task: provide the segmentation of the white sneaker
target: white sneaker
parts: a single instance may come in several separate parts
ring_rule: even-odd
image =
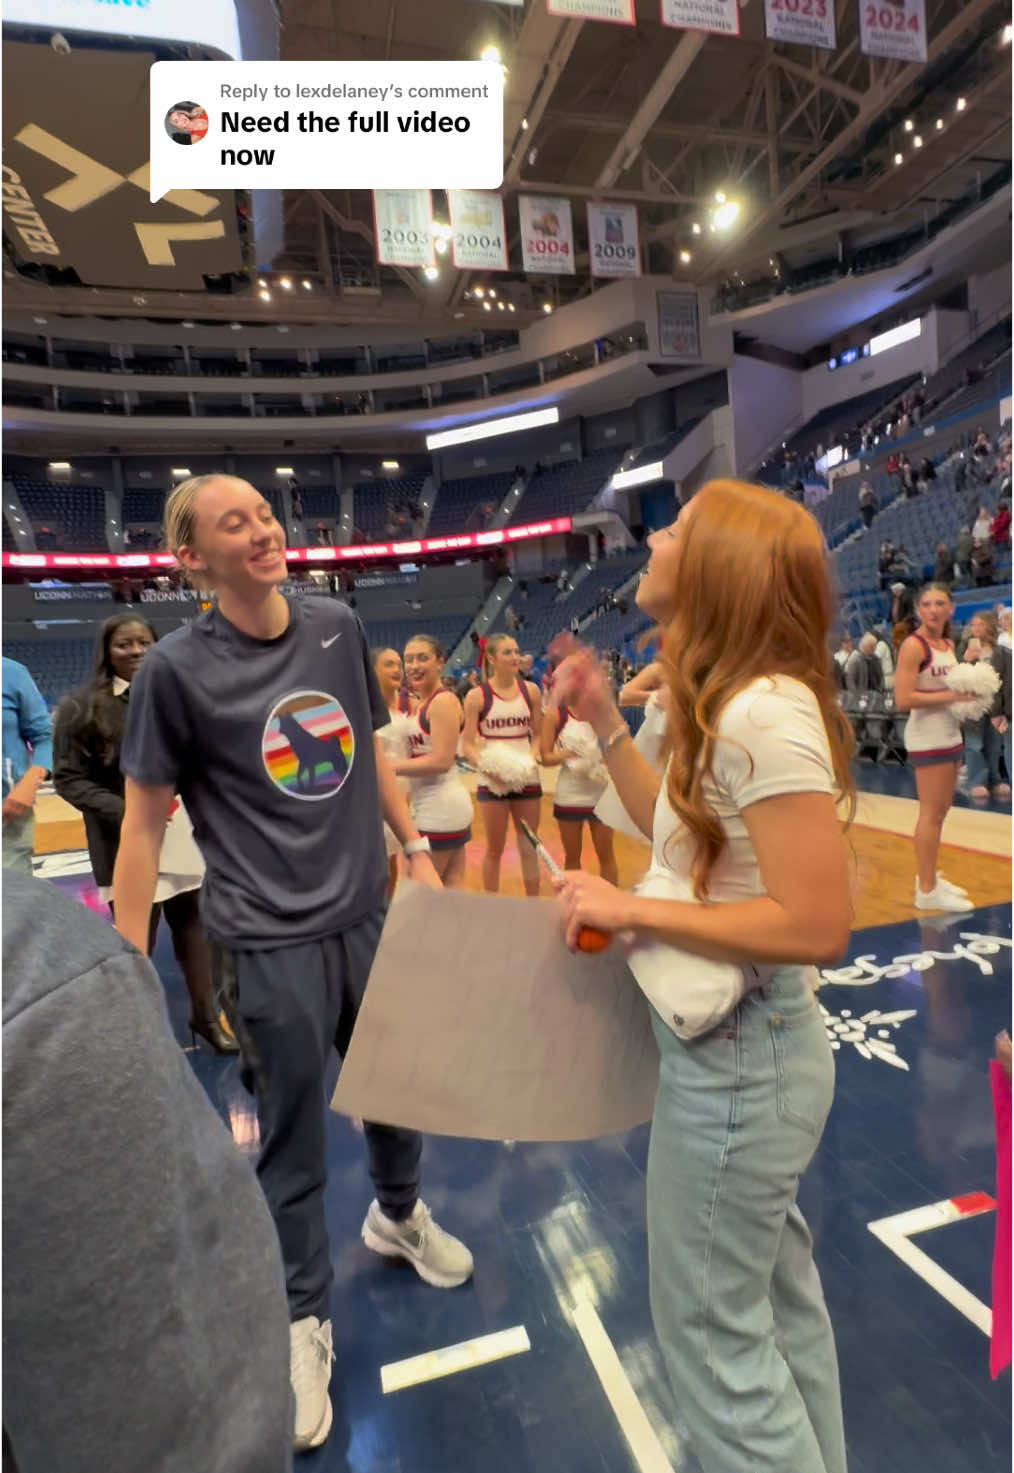
[[[290,1377],[295,1403],[293,1445],[296,1451],[310,1450],[323,1444],[331,1429],[333,1412],[328,1392],[333,1358],[331,1322],[320,1323],[314,1315],[290,1324]]]
[[[974,905],[967,895],[957,893],[952,889],[944,889],[938,880],[934,889],[926,893],[920,891],[917,883],[915,889],[915,907],[920,910],[958,912],[969,912],[974,910]]]
[[[371,1204],[362,1227],[362,1238],[368,1249],[385,1256],[403,1258],[411,1264],[423,1280],[435,1287],[450,1288],[464,1283],[473,1273],[473,1257],[465,1245],[439,1227],[422,1201],[418,1199],[410,1217],[401,1221],[394,1221],[386,1216],[375,1199]]]
[[[969,898],[968,893],[963,887],[959,887],[950,882],[938,873],[936,879],[936,889],[965,899]]]

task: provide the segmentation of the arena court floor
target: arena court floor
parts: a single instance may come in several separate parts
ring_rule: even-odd
[[[851,1473],[987,1473],[1011,1467],[1011,1374],[989,1381],[988,1346],[994,1157],[988,1065],[996,1032],[1009,1024],[1011,1009],[1010,813],[959,806],[948,819],[943,870],[968,887],[979,905],[968,917],[917,916],[912,904],[910,776],[861,771],[860,781],[895,791],[863,794],[853,840],[856,861],[856,927],[845,963],[824,973],[819,999],[837,1055],[837,1095],[823,1143],[800,1189],[838,1338]],[[370,1191],[360,1138],[350,1121],[331,1117],[328,1204],[336,1279],[332,1304],[337,1359],[332,1386],[335,1428],[326,1447],[295,1462],[306,1473],[689,1473],[697,1473],[653,1338],[648,1305],[643,1202],[648,1129],[577,1145],[532,1146],[430,1138],[424,1158],[424,1195],[440,1220],[467,1240],[476,1258],[474,1281],[449,1294],[429,1289],[406,1267],[374,1259],[357,1236]],[[199,1077],[242,1150],[256,1154],[256,1122],[233,1063],[190,1048],[184,991],[164,932],[154,958],[166,985],[171,1022]],[[41,799],[37,868],[99,911],[75,814],[50,797]],[[395,1362],[509,1331],[507,1349],[522,1343],[522,1326],[529,1349],[385,1394],[380,1373]],[[647,857],[633,841],[619,840],[621,874],[630,883]],[[504,890],[521,893],[516,851],[507,850]],[[469,883],[475,883],[482,850],[478,823],[469,855]],[[902,1259],[906,1243],[922,1250],[918,1273]],[[543,829],[555,851],[555,828],[548,814]]]

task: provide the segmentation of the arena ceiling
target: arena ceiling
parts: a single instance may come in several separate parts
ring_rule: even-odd
[[[835,0],[838,44],[834,53],[769,43],[760,0],[742,2],[739,39],[665,29],[658,20],[658,0],[637,0],[637,27],[554,18],[541,0],[520,7],[481,0],[280,0],[280,53],[285,59],[466,59],[496,44],[506,65],[504,191],[512,262],[521,259],[512,196],[525,190],[571,196],[580,237],[584,199],[623,200],[638,204],[646,270],[706,284],[804,264],[845,244],[865,244],[932,216],[1010,158],[1011,47],[999,41],[1010,10],[997,0],[927,0],[928,62],[925,67],[867,58],[858,51],[857,0]],[[483,320],[468,292],[475,280],[443,263],[440,281],[430,285],[418,273],[375,265],[371,201],[366,192],[308,191],[285,194],[284,246],[273,267],[311,275],[320,293],[257,310],[257,318],[273,315],[430,325],[442,319]],[[60,309],[128,315],[236,315],[237,303],[189,294],[67,288],[60,292]],[[519,324],[545,300],[565,302],[592,290],[580,253],[575,277],[498,277],[516,304]],[[720,190],[740,204],[739,220],[727,234],[693,233]],[[39,285],[7,278],[10,307],[39,306]],[[905,120],[912,119],[925,146],[915,150]]]

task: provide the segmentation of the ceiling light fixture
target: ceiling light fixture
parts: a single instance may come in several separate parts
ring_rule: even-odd
[[[427,280],[431,282],[436,281],[439,276],[439,269],[434,265],[424,267],[424,275]]]
[[[698,236],[702,233],[701,225],[697,222],[693,222],[691,229],[693,235]]]
[[[937,118],[935,123],[935,127],[937,131],[943,130],[944,126],[944,122],[942,118]]]
[[[967,101],[964,96],[957,98],[956,107],[956,111],[963,112],[967,107]]]
[[[552,313],[553,309],[552,304],[548,301],[542,303],[542,310],[544,314],[548,314]]]
[[[732,199],[722,203],[714,213],[714,224],[716,229],[723,230],[730,228],[738,218],[740,211],[740,204]]]
[[[1011,45],[1012,41],[1012,28],[1011,24],[1006,24],[1001,31],[1000,42],[1001,46]]]
[[[717,204],[721,205],[726,202],[726,195],[721,191],[717,191],[715,195],[715,200]]]
[[[685,265],[690,264],[692,258],[691,254],[688,250],[684,249],[679,252],[679,259],[681,263]]]
[[[894,164],[898,166],[902,165],[904,161],[904,155],[897,151],[894,155]]]
[[[312,283],[307,279],[303,279],[301,283],[303,289],[308,290],[312,290]]]
[[[904,123],[904,131],[910,133],[914,131],[914,123],[912,119],[906,119]]]
[[[484,300],[482,304],[483,305],[483,309],[487,311],[487,312],[492,310],[491,304],[488,300]]]
[[[913,139],[913,145],[916,149],[920,149],[923,145],[923,140],[921,135],[916,134]]]
[[[290,278],[286,277],[282,277],[279,282],[279,285],[285,290],[292,290],[293,284]]]
[[[498,47],[491,44],[482,49],[479,60],[497,63],[502,63],[502,57]]]

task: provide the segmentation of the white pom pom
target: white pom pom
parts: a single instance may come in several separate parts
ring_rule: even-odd
[[[955,693],[974,695],[975,699],[953,704],[949,709],[960,722],[979,721],[990,712],[1000,685],[1000,677],[991,664],[985,661],[973,662],[960,662],[949,670],[946,676],[947,687]]]
[[[519,742],[511,745],[497,743],[485,745],[479,755],[478,770],[490,792],[502,796],[519,791],[538,780],[528,745]]]

